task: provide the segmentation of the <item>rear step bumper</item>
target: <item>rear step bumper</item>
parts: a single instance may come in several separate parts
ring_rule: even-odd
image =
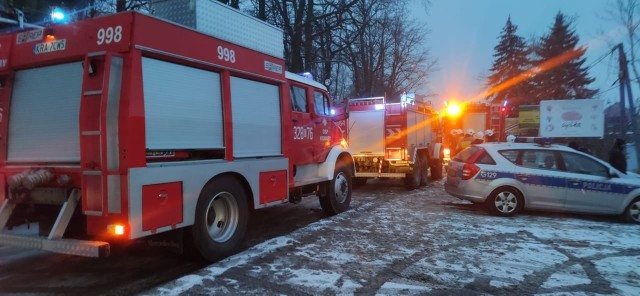
[[[64,254],[98,258],[110,256],[110,247],[109,243],[100,241],[91,241],[68,239],[62,239],[52,240],[42,237],[31,237],[18,235],[4,234],[0,234],[0,245],[3,245],[24,248],[39,249],[51,252]]]
[[[0,245],[14,246],[14,247],[38,249],[47,251],[57,253],[89,257],[105,257],[110,255],[110,246],[108,242],[68,239],[64,239],[63,236],[80,198],[80,191],[73,188],[67,200],[63,205],[53,226],[48,237],[17,235],[3,233],[10,216],[17,205],[11,202],[6,198],[0,207]]]

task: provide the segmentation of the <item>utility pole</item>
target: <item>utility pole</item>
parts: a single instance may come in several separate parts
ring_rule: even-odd
[[[634,102],[631,89],[626,56],[623,49],[623,45],[621,42],[617,47],[619,54],[619,72],[620,94],[620,113],[621,137],[628,143],[634,142],[636,158],[636,169],[640,164],[640,139],[638,139],[638,135],[636,115],[636,111],[634,106]],[[627,94],[629,105],[629,117],[626,116],[625,95],[625,89]],[[630,122],[631,131],[628,130],[628,121]]]

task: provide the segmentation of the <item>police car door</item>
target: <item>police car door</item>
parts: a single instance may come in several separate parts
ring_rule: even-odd
[[[515,172],[515,178],[521,182],[526,200],[527,208],[550,209],[554,209],[558,210],[563,209],[566,190],[566,181],[562,174],[558,165],[558,155],[552,150],[532,149],[530,150],[523,150],[520,156],[519,164]],[[553,162],[545,163],[545,160],[553,160]]]
[[[566,166],[567,174],[569,177],[567,181],[567,195],[565,207],[569,210],[573,211],[597,213],[612,213],[624,199],[625,195],[621,191],[622,187],[612,183],[608,175],[609,169],[605,166],[597,161],[587,156],[571,152],[562,152],[561,154]]]

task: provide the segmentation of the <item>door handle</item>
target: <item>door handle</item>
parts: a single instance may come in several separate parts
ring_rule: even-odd
[[[524,181],[528,179],[528,175],[526,174],[516,174],[516,177]]]
[[[573,185],[578,185],[582,182],[580,180],[572,179],[568,181]]]
[[[298,119],[292,119],[292,122],[298,122]]]

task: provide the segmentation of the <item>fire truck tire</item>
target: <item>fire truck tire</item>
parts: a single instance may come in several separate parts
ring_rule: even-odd
[[[421,176],[423,169],[421,165],[420,164],[420,159],[417,159],[416,163],[414,165],[412,172],[406,174],[404,180],[404,185],[407,190],[411,190],[415,189],[419,187],[421,182]]]
[[[352,192],[352,182],[353,178],[349,168],[344,163],[337,163],[333,179],[329,181],[325,193],[318,198],[322,209],[328,215],[335,215],[348,210],[350,205]]]
[[[419,158],[421,170],[420,171],[420,186],[425,186],[428,184],[429,174],[429,167],[428,162],[425,158],[421,158],[420,160]]]
[[[431,174],[431,178],[434,180],[439,180],[443,178],[443,165],[442,158],[435,160],[435,163],[430,168]]]
[[[248,212],[247,197],[242,185],[234,178],[230,176],[224,176],[210,181],[201,192],[196,207],[194,224],[191,228],[191,236],[193,245],[202,258],[212,262],[232,255],[240,246],[246,233],[248,218]]]

